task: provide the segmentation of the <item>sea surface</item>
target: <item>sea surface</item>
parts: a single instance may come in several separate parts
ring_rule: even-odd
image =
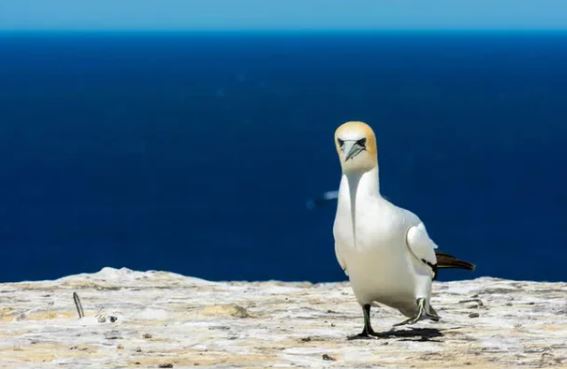
[[[340,169],[333,142],[333,129],[346,120],[365,120],[373,126],[378,136],[382,194],[419,215],[442,250],[477,263],[477,272],[447,271],[440,276],[443,280],[485,276],[540,280],[567,280],[567,33],[446,32],[262,33],[0,33],[0,281],[37,280],[97,270],[105,266],[166,270],[214,280],[295,280],[330,281],[346,279],[335,260],[332,228],[336,203],[332,199],[309,209],[308,201],[338,188]]]

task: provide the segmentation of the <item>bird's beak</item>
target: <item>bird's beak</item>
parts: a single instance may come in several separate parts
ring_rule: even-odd
[[[353,140],[349,140],[344,142],[343,151],[345,155],[345,162],[359,154],[361,151],[365,150],[365,147],[359,144],[357,141]]]

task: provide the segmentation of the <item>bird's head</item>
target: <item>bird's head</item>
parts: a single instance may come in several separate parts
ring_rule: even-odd
[[[339,126],[335,132],[335,143],[342,169],[344,173],[355,172],[365,172],[374,168],[377,166],[377,146],[376,137],[371,127],[367,123],[355,121],[350,121]]]

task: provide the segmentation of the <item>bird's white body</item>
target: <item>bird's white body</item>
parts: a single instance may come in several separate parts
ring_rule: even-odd
[[[437,246],[430,238],[424,225],[416,215],[409,211],[396,206],[381,196],[379,187],[378,146],[375,133],[367,123],[356,121],[349,121],[336,128],[334,140],[342,171],[342,176],[338,194],[338,205],[333,231],[335,239],[335,251],[339,264],[349,277],[355,295],[363,310],[364,326],[362,333],[348,338],[356,339],[383,336],[372,329],[370,316],[371,306],[380,303],[396,309],[409,318],[395,326],[415,323],[423,319],[430,319],[437,322],[440,318],[430,304],[432,281],[439,266],[474,270],[474,265],[447,254],[434,252]]]
[[[415,301],[420,298],[430,300],[433,271],[427,263],[435,264],[435,244],[428,236],[424,226],[416,215],[391,203],[379,194],[378,167],[376,163],[376,167],[368,171],[343,173],[339,190],[337,211],[333,231],[335,239],[335,252],[340,265],[349,277],[355,296],[361,305],[380,303],[399,310],[403,314],[409,317],[416,315],[418,307]]]

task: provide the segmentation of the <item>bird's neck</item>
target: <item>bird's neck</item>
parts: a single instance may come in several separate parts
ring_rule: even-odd
[[[343,173],[343,179],[344,185],[340,187],[346,188],[349,194],[348,198],[351,203],[364,198],[380,196],[379,179],[379,175],[378,166],[376,166],[372,169],[367,171],[355,171]]]
[[[357,241],[356,231],[357,227],[357,209],[359,212],[361,207],[368,203],[370,199],[380,197],[379,189],[378,168],[377,166],[368,171],[352,172],[343,173],[339,194],[339,200],[338,207],[347,210],[350,214],[352,230],[353,242],[354,247],[356,247]]]

